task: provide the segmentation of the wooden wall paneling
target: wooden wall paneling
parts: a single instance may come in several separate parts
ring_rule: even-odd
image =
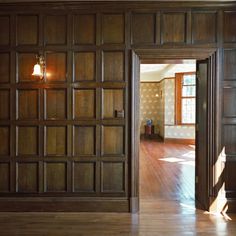
[[[192,43],[195,44],[201,44],[216,43],[217,41],[217,13],[215,12],[199,12],[193,11],[192,14]]]
[[[38,163],[36,162],[17,162],[16,165],[16,192],[23,193],[39,192],[38,191]]]
[[[81,45],[92,44],[90,45],[96,44],[96,14],[79,14],[73,16],[73,43],[76,45]]]
[[[187,19],[186,21],[187,14],[184,12],[164,12],[163,11],[161,23],[162,22],[161,26],[162,34],[161,41],[163,44],[167,43],[186,43],[186,35]]]
[[[43,19],[45,19],[44,24],[44,44],[47,45],[63,45],[67,44],[67,15],[48,15]]]
[[[36,58],[36,54],[38,53],[28,53],[19,52],[17,55],[17,79],[16,77],[17,82],[35,82],[39,80],[35,80],[34,76],[32,76],[33,70],[33,68],[37,61]]]
[[[236,98],[236,88],[224,88],[223,93],[223,113],[224,117],[236,117],[236,108],[235,104]]]
[[[103,89],[103,97],[102,101],[103,109],[102,107],[103,114],[103,118],[117,118],[117,112],[119,111],[123,111],[124,113],[124,90],[122,89]],[[125,116],[124,117],[120,117],[120,118],[124,118]]]
[[[223,69],[224,73],[224,80],[236,80],[236,49],[225,49],[224,52],[224,65]]]
[[[38,44],[38,40],[39,34],[38,35],[39,30],[38,25],[38,16],[36,15],[18,15],[17,18],[17,27],[16,31],[17,39],[17,45],[36,45]]]
[[[101,190],[103,193],[110,192],[124,192],[125,190],[125,184],[124,186],[125,181],[125,177],[124,162],[113,162],[106,161],[102,162],[102,176],[101,174],[102,182]]]
[[[46,80],[49,82],[65,82],[67,79],[67,53],[65,52],[57,52],[53,51],[55,52],[47,52],[46,55]]]
[[[123,126],[104,126],[106,125],[102,126],[102,155],[120,155],[118,156],[124,155],[125,147],[125,142],[124,135],[125,135]]]
[[[125,21],[124,14],[119,14],[115,13],[117,14],[103,14],[102,17],[102,42],[105,44],[123,44],[125,39]]]
[[[9,83],[10,81],[10,55],[11,54],[3,52],[5,53],[0,53],[0,84],[5,83]]]
[[[225,151],[226,155],[236,155],[236,125],[234,124],[225,124],[223,128],[223,134],[224,132],[223,141],[223,147],[225,147]]]
[[[39,130],[38,126],[17,126],[16,129],[16,155],[19,156],[34,156],[38,155],[39,149]]]
[[[236,173],[235,171],[236,165],[236,161],[234,160],[229,160],[226,162],[225,169],[225,179],[226,183],[225,185],[226,197],[231,198],[236,198],[236,181],[234,181],[236,177]]]
[[[74,156],[81,155],[92,156],[96,155],[96,128],[93,126],[74,126],[74,133],[73,138],[74,136],[73,150],[73,154]]]
[[[73,165],[73,178],[74,182],[73,189],[74,192],[95,192],[96,170],[96,163],[94,162],[74,162]]]
[[[155,24],[156,22],[154,13],[150,13],[146,12],[148,13],[133,13],[132,16],[132,21],[131,25],[132,29],[132,36],[131,41],[132,39],[132,44],[143,44],[141,45],[150,44],[154,44],[155,42],[155,28],[156,28]]]
[[[10,190],[10,163],[8,162],[0,162],[0,193],[9,192]]]
[[[37,120],[39,117],[39,90],[37,89],[19,89],[15,92],[17,93],[16,98],[16,113],[17,117],[16,118],[20,120]]]
[[[0,89],[0,120],[9,120],[10,118],[10,103],[11,105],[10,96],[10,90],[8,89]]]
[[[62,120],[67,118],[67,90],[65,89],[54,88],[50,89],[45,89],[44,92],[44,119],[55,120],[59,119]]]
[[[45,141],[44,148],[44,155],[47,156],[63,156],[67,155],[68,146],[67,148],[68,142],[67,126],[46,126],[44,129],[44,143]]]
[[[0,28],[3,29],[4,29],[4,33],[1,33],[0,36],[0,45],[9,45],[10,43],[10,16],[8,15],[1,15],[0,18]]]
[[[224,14],[224,23],[223,21],[224,29],[224,42],[227,43],[235,43],[236,41],[236,30],[235,32],[236,24],[236,11],[225,11]]]
[[[66,192],[67,190],[67,163],[65,162],[45,162],[44,165],[44,191],[47,192]]]
[[[2,156],[6,156],[5,157],[10,155],[10,128],[9,126],[5,126],[1,125],[0,128],[0,144],[1,142],[0,149],[0,157]]]
[[[74,55],[74,81],[91,81],[96,79],[96,53],[94,52],[75,52]]]
[[[125,77],[124,79],[125,57],[125,56],[123,51],[104,51],[103,54],[103,81],[124,81]]]
[[[91,119],[95,118],[96,114],[96,102],[95,100],[96,96],[95,92],[96,93],[95,89],[74,89],[73,92],[73,118],[76,119]]]

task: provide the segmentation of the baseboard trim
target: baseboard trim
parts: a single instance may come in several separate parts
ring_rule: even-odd
[[[131,213],[135,213],[139,212],[139,198],[137,197],[134,197],[130,198],[130,211]]]
[[[170,143],[183,144],[187,144],[194,145],[195,143],[195,139],[184,139],[170,138],[165,138],[164,141],[164,143]]]
[[[49,198],[33,199],[29,199],[25,198],[14,198],[0,199],[0,212],[130,212],[130,204],[129,199],[121,199],[117,198],[109,199],[85,199],[77,198],[79,199],[74,198],[70,199],[71,198]]]

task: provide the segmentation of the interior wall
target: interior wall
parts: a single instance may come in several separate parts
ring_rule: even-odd
[[[67,3],[30,3],[12,4],[2,3],[0,7],[0,123],[0,198],[0,210],[37,211],[49,210],[129,211],[134,194],[131,190],[132,183],[130,169],[131,148],[130,131],[131,104],[130,97],[132,63],[130,59],[133,50],[145,48],[164,48],[170,50],[177,48],[217,48],[217,81],[221,90],[221,96],[217,98],[218,106],[216,110],[217,122],[222,125],[218,131],[215,161],[224,147],[226,157],[221,160],[227,196],[236,204],[235,170],[236,166],[236,121],[235,97],[236,63],[236,7],[235,3],[218,3],[188,2],[183,5],[176,2],[136,3],[77,3],[69,2]],[[47,70],[52,72],[51,78],[44,81],[33,81],[31,75],[37,52],[45,55]]]

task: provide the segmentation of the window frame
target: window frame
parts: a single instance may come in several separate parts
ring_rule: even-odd
[[[195,98],[196,101],[196,93],[195,96],[190,97],[182,96],[182,86],[184,75],[195,75],[196,77],[196,72],[181,72],[179,73],[175,73],[175,124],[178,125],[184,125],[195,126],[195,123],[183,123],[182,120],[182,99],[185,98]],[[196,82],[195,85],[196,87]]]

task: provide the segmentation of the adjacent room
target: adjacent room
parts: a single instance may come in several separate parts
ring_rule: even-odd
[[[158,200],[165,199],[191,203],[194,204],[195,196],[195,133],[196,111],[196,60],[185,60],[173,61],[169,60],[158,64],[141,64],[140,73],[140,136],[141,140],[140,147],[140,192],[141,200]]]

